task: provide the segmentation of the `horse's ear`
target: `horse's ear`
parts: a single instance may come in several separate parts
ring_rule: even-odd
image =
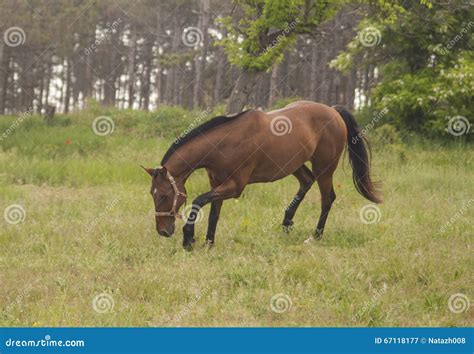
[[[160,173],[164,176],[166,176],[167,172],[167,171],[166,167],[162,166],[163,167],[159,167],[159,169]]]
[[[155,172],[156,171],[152,168],[145,168],[145,167],[141,165],[141,166],[143,169],[144,170],[152,177],[154,176]]]

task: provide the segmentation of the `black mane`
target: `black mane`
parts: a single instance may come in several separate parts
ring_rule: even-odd
[[[165,154],[161,162],[161,166],[166,162],[178,148],[186,144],[191,140],[212,129],[213,128],[225,123],[232,121],[238,118],[251,110],[247,110],[233,115],[227,116],[218,116],[211,119],[205,122],[197,127],[193,129],[189,132],[182,138],[177,138],[170,147]]]

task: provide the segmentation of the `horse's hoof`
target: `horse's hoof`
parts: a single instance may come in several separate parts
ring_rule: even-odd
[[[214,245],[214,241],[210,240],[206,240],[203,245],[203,247],[209,249],[213,247]]]
[[[193,244],[195,243],[195,239],[192,239],[190,240],[185,243],[183,243],[183,246],[184,250],[188,251],[192,251],[193,249]]]
[[[285,233],[288,233],[293,230],[293,223],[294,225],[293,221],[289,220],[290,221],[284,221],[282,225],[282,228]]]
[[[314,237],[312,236],[308,238],[304,241],[304,244],[309,244],[313,242],[314,242]]]
[[[316,229],[316,230],[313,236],[315,240],[319,240],[318,241],[322,239],[323,233],[323,229]]]

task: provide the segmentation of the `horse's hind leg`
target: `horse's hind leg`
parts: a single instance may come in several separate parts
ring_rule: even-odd
[[[285,210],[284,220],[282,224],[284,231],[288,232],[293,224],[293,221],[292,221],[297,209],[304,198],[307,192],[313,184],[315,180],[314,176],[310,169],[304,165],[296,170],[293,174],[298,180],[300,184],[300,187],[297,193],[291,202]]]
[[[316,179],[320,190],[321,196],[321,211],[314,235],[314,238],[318,240],[322,238],[323,233],[327,218],[332,205],[336,198],[336,195],[333,186],[333,176],[334,170],[336,166],[333,168],[330,167],[317,175],[316,174]],[[316,172],[314,166],[313,167],[313,172]],[[337,160],[336,163],[337,166]]]
[[[330,209],[331,209],[332,205],[336,198],[336,195],[334,191],[332,178],[332,174],[330,175],[323,175],[318,181],[318,185],[320,190],[321,196],[321,212],[316,228],[314,235],[315,239],[321,239],[323,234],[324,229]]]

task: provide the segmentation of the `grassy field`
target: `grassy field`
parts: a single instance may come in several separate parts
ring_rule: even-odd
[[[0,325],[5,326],[468,326],[473,324],[473,311],[468,307],[473,295],[473,245],[474,175],[472,147],[454,143],[446,147],[434,143],[398,144],[374,144],[374,173],[383,181],[385,202],[379,206],[374,224],[363,223],[359,213],[369,203],[357,194],[351,180],[351,171],[346,158],[338,170],[335,179],[337,197],[322,241],[303,244],[314,228],[319,211],[319,194],[315,185],[297,212],[294,230],[288,235],[279,230],[283,212],[297,190],[297,181],[292,177],[270,184],[249,186],[239,200],[231,200],[224,203],[214,249],[203,248],[207,218],[196,225],[198,245],[192,253],[181,249],[181,230],[171,239],[160,238],[155,231],[152,200],[149,194],[149,177],[139,168],[140,164],[156,166],[173,138],[198,116],[192,112],[177,120],[173,119],[174,110],[163,113],[91,111],[59,118],[53,126],[45,126],[38,117],[27,117],[2,138],[0,156],[0,211],[6,213],[0,221]],[[113,133],[106,136],[95,135],[90,124],[98,114],[110,116],[116,124]],[[188,192],[192,197],[208,189],[207,177],[199,170],[188,182]],[[0,116],[0,133],[7,131],[18,118]],[[449,297],[459,293],[464,295],[453,304]],[[8,206],[21,205],[18,215]]]

